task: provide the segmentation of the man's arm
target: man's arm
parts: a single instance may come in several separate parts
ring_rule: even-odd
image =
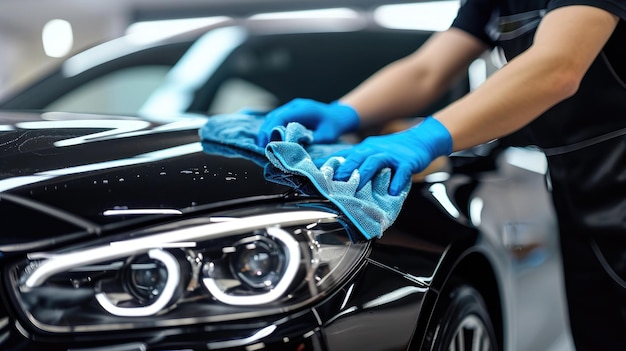
[[[581,80],[617,25],[618,17],[598,8],[587,6],[567,6],[549,12],[542,21],[537,30],[532,47],[514,59],[493,75],[476,90],[434,115],[449,131],[453,141],[453,150],[460,150],[480,144],[511,133],[529,123],[552,106],[573,95],[577,90]]]
[[[313,131],[313,138],[316,143],[325,143],[334,142],[343,134],[354,131],[360,127],[366,129],[372,126],[378,126],[397,118],[408,117],[431,104],[444,92],[449,88],[459,74],[465,72],[470,62],[485,51],[487,46],[472,36],[458,29],[451,29],[445,32],[435,34],[423,45],[412,54],[389,65],[375,74],[338,101],[328,104],[308,99],[296,99],[269,112],[260,128],[257,138],[257,144],[263,148],[269,142],[272,131],[276,126],[285,126],[291,122],[298,122]]]
[[[360,124],[365,127],[386,122],[396,118],[407,117],[432,103],[451,86],[455,79],[465,72],[469,64],[487,49],[486,45],[463,31],[453,28],[447,31],[434,34],[429,40],[412,54],[391,64],[379,71],[340,100],[354,108],[360,117]]]

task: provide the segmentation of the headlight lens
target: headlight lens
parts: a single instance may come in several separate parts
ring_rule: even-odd
[[[234,252],[233,256],[230,260],[230,267],[234,275],[246,285],[252,288],[269,290],[275,288],[280,278],[284,275],[287,262],[291,255],[274,241],[264,236],[258,235],[244,239],[234,245]],[[299,255],[293,259],[299,259]]]
[[[351,242],[344,226],[334,213],[299,209],[278,213],[236,217],[200,218],[117,237],[113,240],[51,252],[35,253],[12,268],[10,274],[16,300],[27,318],[40,329],[56,332],[73,332],[124,329],[131,325],[137,327],[176,325],[256,317],[297,308],[326,294],[352,270],[364,257],[368,244]]]

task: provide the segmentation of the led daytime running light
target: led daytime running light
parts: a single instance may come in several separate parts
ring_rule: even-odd
[[[289,234],[280,228],[274,227],[269,227],[266,230],[269,235],[286,246],[289,255],[287,262],[287,267],[282,278],[275,287],[266,293],[252,296],[236,296],[230,295],[222,291],[217,285],[214,279],[210,278],[204,278],[203,282],[205,286],[214,297],[220,301],[227,304],[244,306],[247,305],[256,305],[269,303],[278,299],[285,293],[294,279],[298,270],[301,256],[297,241]]]

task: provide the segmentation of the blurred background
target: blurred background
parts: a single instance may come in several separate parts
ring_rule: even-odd
[[[68,55],[101,42],[122,36],[131,24],[138,21],[181,17],[208,16],[242,10],[252,4],[257,7],[256,1],[242,0],[110,0],[102,1],[68,0],[1,0],[0,5],[0,79],[0,95],[15,86],[21,85],[42,73]]]
[[[96,1],[70,0],[2,0],[0,4],[0,75],[0,94],[11,87],[27,81],[72,52],[123,35],[129,25],[143,17],[161,17],[182,16],[186,13],[193,13],[196,7],[200,7],[210,12],[206,3],[229,3],[246,2],[237,0],[225,1],[179,0],[175,1],[159,0],[118,0]]]
[[[417,1],[361,0],[186,0],[113,0],[99,1],[77,0],[0,0],[0,89],[0,97],[40,76],[68,57],[91,46],[125,35],[134,24],[171,19],[222,16],[250,16],[260,13],[346,7],[359,10],[373,10],[388,3],[401,4],[411,4]],[[449,24],[451,11],[447,11],[439,20],[445,25]],[[400,23],[402,19],[394,19],[395,23]],[[163,31],[168,27],[159,26]]]

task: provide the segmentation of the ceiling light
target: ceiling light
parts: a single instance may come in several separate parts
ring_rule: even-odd
[[[44,51],[49,57],[62,57],[68,54],[72,48],[73,44],[73,33],[71,24],[68,21],[60,19],[53,19],[45,24],[42,31],[42,39]]]
[[[433,1],[405,4],[398,4],[384,5],[377,8],[374,13],[374,19],[382,26],[394,29],[422,30],[429,31],[443,31],[448,29],[455,18],[459,7],[459,0],[453,0],[451,1]]]
[[[145,21],[133,23],[126,29],[127,39],[135,43],[150,43],[165,39],[183,33],[205,27],[216,25],[230,20],[230,18],[225,16],[216,16],[214,17],[191,18],[164,20]]]
[[[331,18],[335,19],[356,18],[358,13],[348,8],[329,8],[327,9],[308,10],[296,11],[291,11],[255,14],[249,18],[257,20],[295,19],[312,19]]]

